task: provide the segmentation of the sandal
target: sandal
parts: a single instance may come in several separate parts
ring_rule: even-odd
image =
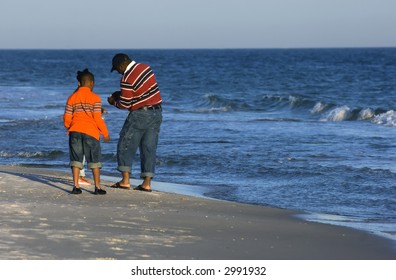
[[[134,188],[134,190],[149,192],[152,192],[152,190],[150,189],[143,188],[142,185],[140,185]]]
[[[130,189],[130,185],[128,186],[126,186],[120,185],[120,182],[118,182],[110,186],[112,188],[117,188],[129,190]]]

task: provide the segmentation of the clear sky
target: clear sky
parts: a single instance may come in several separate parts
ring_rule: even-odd
[[[74,49],[97,48],[129,49],[134,48],[294,48],[317,47],[396,47],[396,0],[145,0],[0,0],[0,49],[19,48]]]

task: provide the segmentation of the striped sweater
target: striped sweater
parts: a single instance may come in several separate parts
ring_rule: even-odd
[[[65,109],[64,116],[64,125],[68,130],[68,132],[78,132],[87,134],[99,140],[101,134],[105,137],[109,137],[107,127],[102,117],[101,107],[101,100],[99,96],[91,91],[89,87],[80,87],[68,98]]]
[[[136,110],[144,106],[150,106],[154,105],[161,104],[162,100],[155,76],[153,72],[149,66],[145,64],[137,63],[133,61],[128,66],[126,70],[121,79],[120,85],[121,89],[121,94],[119,100],[116,100],[115,106],[121,109]]]

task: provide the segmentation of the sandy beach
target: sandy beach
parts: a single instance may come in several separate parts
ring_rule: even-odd
[[[394,242],[368,233],[348,228],[304,221],[296,217],[293,211],[174,194],[155,190],[151,193],[107,188],[112,182],[101,181],[108,193],[103,196],[93,195],[93,186],[84,186],[82,195],[70,195],[72,187],[71,175],[66,172],[44,169],[2,165],[0,169],[1,216],[0,245],[0,260],[72,260],[77,259],[92,260],[105,259],[128,260],[159,260],[164,259],[197,260],[224,260],[228,259],[253,260],[375,260],[396,259],[396,251]]]

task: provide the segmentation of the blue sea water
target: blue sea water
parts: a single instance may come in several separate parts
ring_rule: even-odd
[[[220,199],[305,211],[304,218],[322,222],[345,225],[377,233],[395,240],[396,234],[396,48],[370,49],[258,49],[196,50],[0,50],[0,164],[32,165],[68,170],[68,140],[62,120],[66,100],[76,87],[76,71],[87,67],[95,74],[96,82],[94,91],[99,94],[108,113],[105,117],[112,139],[109,144],[102,143],[104,167],[102,173],[111,176],[118,176],[116,169],[116,146],[119,132],[128,113],[108,106],[106,96],[119,88],[119,74],[110,73],[112,56],[117,52],[124,51],[137,61],[150,64],[155,72],[164,101],[163,106],[164,121],[161,129],[155,181],[159,181],[205,187],[207,196]],[[135,177],[139,174],[138,155],[132,170]]]

